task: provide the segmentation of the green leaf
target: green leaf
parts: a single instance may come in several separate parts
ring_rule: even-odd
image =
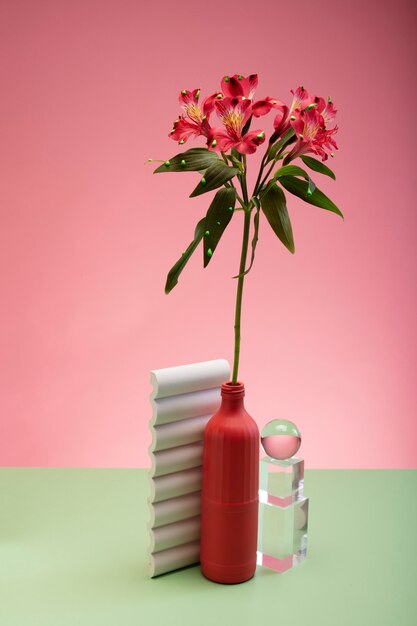
[[[260,199],[263,212],[265,215],[272,229],[281,241],[292,254],[295,251],[293,235],[291,224],[287,208],[285,194],[275,183]]]
[[[275,173],[272,180],[273,181],[279,180],[283,176],[300,176],[306,179],[308,183],[308,195],[312,194],[316,188],[315,184],[306,171],[298,166],[294,165],[285,165],[278,169]]]
[[[164,292],[167,294],[175,287],[178,282],[178,279],[185,266],[200,242],[204,235],[205,229],[205,218],[202,218],[197,224],[195,229],[194,238],[180,258],[171,269],[168,274]]]
[[[274,173],[273,180],[277,181],[276,180],[282,176],[289,176],[287,175],[296,176],[300,176],[304,178],[307,182],[310,178],[310,177],[306,171],[300,167],[295,165],[286,165],[281,167]]]
[[[221,153],[224,161],[224,157],[225,158],[231,163],[233,163],[233,157],[230,155],[223,152]]]
[[[336,180],[336,177],[333,171],[325,165],[320,161],[312,157],[307,156],[302,154],[301,158],[304,163],[311,169],[317,172],[321,173],[330,177],[334,180]]]
[[[296,139],[295,133],[292,126],[284,135],[279,141],[272,145],[268,158],[267,163],[274,159],[277,153],[287,144],[293,143]]]
[[[217,192],[207,212],[205,219],[204,246],[204,267],[206,267],[210,261],[222,235],[230,221],[233,215],[236,197],[236,192],[234,188],[223,188]]]
[[[290,175],[295,176],[301,176],[308,181],[309,189],[310,196],[314,191],[316,187],[313,181],[305,170],[297,166],[293,165],[286,165],[279,168],[268,182],[267,185],[260,190],[260,198],[264,195],[274,186],[276,181],[280,179],[282,176],[286,176]]]
[[[203,177],[195,189],[190,195],[190,197],[194,197],[215,189],[221,186],[232,178],[238,173],[238,169],[227,166],[225,162],[220,160],[218,160],[209,166],[205,172]]]
[[[153,173],[174,172],[195,171],[199,171],[207,169],[212,164],[220,160],[215,152],[210,151],[206,148],[192,148],[173,157],[157,168]]]
[[[223,158],[226,158],[228,162],[229,162],[234,166],[240,171],[242,171],[243,167],[240,159],[238,159],[234,156],[232,154],[228,154],[222,153]]]
[[[309,186],[307,182],[303,181],[291,176],[285,176],[280,178],[280,182],[285,189],[304,200],[306,202],[311,204],[338,214],[343,218],[343,214],[333,202],[322,192],[317,188],[308,196],[308,190]]]
[[[259,220],[260,210],[261,206],[257,197],[254,201],[257,208],[254,215],[254,233],[251,246],[252,248],[251,259],[249,267],[241,274],[232,277],[235,278],[239,278],[248,274],[251,269],[253,265],[255,256],[255,252],[258,240],[259,224]]]

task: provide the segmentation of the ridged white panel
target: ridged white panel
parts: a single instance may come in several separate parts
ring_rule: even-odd
[[[198,540],[200,536],[201,519],[200,516],[195,516],[179,522],[165,525],[154,529],[153,534],[153,540],[151,544],[151,550],[154,551],[157,547],[160,552],[189,542]]]
[[[216,411],[219,401],[219,391],[217,386],[215,388],[168,397],[169,398],[154,399],[156,407],[155,424],[164,424],[175,421],[207,414],[212,414]]]
[[[151,508],[150,525],[151,529],[186,519],[200,514],[201,508],[201,491],[194,492],[185,496],[172,498],[161,502],[152,504]]]
[[[157,452],[151,452],[150,455],[152,463],[151,472],[152,477],[160,476],[202,465],[203,451],[203,445],[201,440],[193,444],[181,446]]]
[[[149,575],[153,577],[199,562],[200,540],[192,542],[166,550],[152,554],[148,569]]]
[[[203,415],[197,417],[181,420],[158,426],[153,427],[153,437],[151,447],[151,451],[155,451],[164,450],[182,445],[201,441],[205,425],[212,415]],[[220,391],[219,393],[219,401],[220,399]]]
[[[151,382],[154,388],[152,396],[155,399],[209,389],[221,386],[222,382],[227,381],[230,377],[230,367],[228,363],[225,359],[215,360],[156,370],[151,371]]]
[[[151,500],[155,503],[197,491],[201,488],[202,470],[201,466],[154,478],[151,487]]]
[[[150,523],[149,575],[153,577],[199,561],[199,551],[203,438],[205,424],[216,411],[220,403],[220,385],[230,379],[230,367],[226,360],[222,359],[151,371],[153,415],[150,424],[152,440],[149,452],[151,458]]]

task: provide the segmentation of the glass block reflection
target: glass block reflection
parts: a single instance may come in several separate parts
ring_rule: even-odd
[[[284,572],[306,558],[307,548],[308,510],[309,500],[303,495],[304,477],[304,461],[300,459],[291,459],[283,461],[278,461],[267,457],[260,460],[260,492],[257,563],[279,572]]]

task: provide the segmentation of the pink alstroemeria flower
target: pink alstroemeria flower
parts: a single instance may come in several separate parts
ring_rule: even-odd
[[[290,90],[294,97],[289,108],[285,103],[280,112],[277,114],[274,120],[274,139],[278,138],[285,134],[290,127],[291,116],[295,110],[303,110],[311,104],[315,102],[315,97],[309,95],[302,85],[295,90]]]
[[[196,89],[192,91],[182,90],[179,96],[179,101],[184,111],[184,115],[175,120],[173,124],[173,128],[168,135],[181,144],[185,143],[189,137],[202,135],[207,137],[210,129],[209,119],[210,115],[214,109],[214,102],[217,97],[222,97],[221,94],[216,93],[209,96],[205,99],[201,108],[198,102],[200,94],[200,89]]]
[[[225,128],[213,128],[209,131],[208,140],[208,145],[209,149],[218,150],[222,152],[226,152],[233,147],[241,154],[250,154],[255,152],[257,147],[265,141],[265,133],[260,130],[251,131],[242,136],[243,127],[251,115],[251,109],[252,107],[250,99],[243,99],[228,97],[216,100],[215,105],[216,110],[223,123]]]
[[[332,136],[338,131],[337,126],[331,129],[326,129],[325,119],[320,111],[318,104],[310,104],[305,110],[296,109],[291,116],[291,124],[296,134],[297,141],[290,153],[284,158],[284,164],[288,163],[297,157],[308,152],[313,153],[321,157],[323,161],[327,160],[330,153],[333,156],[332,150],[338,148]],[[333,121],[336,111],[333,106],[326,113],[326,118]]]
[[[254,74],[244,77],[245,76],[235,74],[234,76],[224,76],[221,82],[221,90],[225,97],[235,98],[244,100],[248,99],[252,101],[258,84],[258,75]],[[272,108],[280,108],[286,105],[279,100],[271,97],[267,97],[253,103],[251,113],[255,117],[259,117],[268,114]]]

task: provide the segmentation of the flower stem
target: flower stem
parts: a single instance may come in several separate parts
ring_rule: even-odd
[[[266,164],[266,159],[269,152],[269,146],[267,151],[263,156],[260,168],[257,179],[255,185],[254,190],[252,195],[256,197],[261,178]]]
[[[240,341],[241,337],[240,333],[241,315],[244,275],[248,248],[250,225],[251,211],[248,205],[244,210],[244,228],[240,264],[237,290],[235,316],[235,323],[234,327],[235,335],[234,360],[232,380],[232,384],[236,384],[238,379],[238,374],[240,351]]]
[[[241,184],[243,199],[245,203],[247,208],[249,209],[249,200],[247,187],[246,176],[247,169],[246,162],[246,155],[243,154],[242,157],[243,169],[244,167],[243,172],[239,177],[240,182]]]
[[[276,161],[274,160],[271,165],[262,181],[260,182],[258,188],[256,189],[257,195],[262,189],[262,188],[270,174],[272,170],[275,165]]]
[[[272,170],[277,162],[281,156],[285,146],[283,146],[275,156],[270,167],[267,172],[262,181],[260,179],[263,172],[264,166],[261,171],[258,180],[256,187],[255,185],[254,195],[258,195],[262,189]]]

